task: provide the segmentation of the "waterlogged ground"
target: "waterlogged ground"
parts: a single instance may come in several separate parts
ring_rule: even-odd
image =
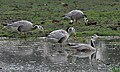
[[[0,38],[0,72],[111,72],[113,66],[120,66],[120,38],[118,37],[103,37],[103,38],[96,41],[97,55],[96,53],[97,60],[93,59],[91,62],[88,57],[84,58],[80,57],[76,57],[70,56],[74,51],[67,46],[66,45],[54,44],[50,42],[47,42],[42,38],[37,37],[39,38],[25,39],[27,40],[21,39],[16,39]],[[87,53],[84,55],[88,55],[92,53]]]

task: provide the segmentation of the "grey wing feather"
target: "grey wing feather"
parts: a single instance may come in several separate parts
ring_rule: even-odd
[[[70,47],[82,50],[83,49],[88,49],[93,48],[89,45],[85,44],[75,44],[77,45],[70,46]]]
[[[61,43],[66,40],[67,37],[65,36],[61,38],[58,42],[59,43]]]
[[[79,20],[80,16],[82,19],[84,16],[83,12],[78,10],[74,10],[70,12],[67,14],[67,15],[71,17],[76,19],[77,17]]]
[[[8,26],[18,27],[22,25],[25,26],[30,26],[34,25],[30,22],[25,20],[20,20],[22,21],[13,22],[15,23],[8,24]]]
[[[52,32],[46,37],[51,38],[55,38],[59,40],[63,37],[66,36],[60,31],[65,31],[63,30],[57,30]]]

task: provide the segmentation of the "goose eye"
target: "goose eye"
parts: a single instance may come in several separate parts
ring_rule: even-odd
[[[71,29],[70,27],[69,31],[73,30]]]

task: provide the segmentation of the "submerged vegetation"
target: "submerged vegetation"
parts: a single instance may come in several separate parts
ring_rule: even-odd
[[[119,0],[1,0],[0,3],[0,36],[9,37],[19,37],[19,34],[16,32],[12,30],[7,28],[3,28],[3,25],[1,24],[6,24],[21,20],[26,20],[30,21],[34,24],[41,25],[45,28],[45,32],[43,33],[39,32],[38,30],[34,30],[33,32],[28,34],[29,37],[34,36],[45,36],[45,34],[53,30],[60,29],[62,28],[65,29],[69,26],[74,26],[77,32],[77,37],[85,36],[89,36],[94,34],[95,33],[99,34],[97,35],[108,36],[106,35],[119,36],[120,34],[120,22],[119,24],[120,18],[120,4]],[[93,20],[97,22],[97,24],[95,25],[90,25],[86,26],[82,20],[81,20],[80,24],[69,24],[69,21],[67,20],[63,20],[62,16],[72,10],[75,10],[73,9],[78,9],[83,11],[88,17],[89,20]],[[58,20],[57,22],[53,22],[53,20]]]

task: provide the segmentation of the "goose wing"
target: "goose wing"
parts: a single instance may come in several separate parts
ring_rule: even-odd
[[[32,26],[33,24],[30,22],[25,20],[21,20],[21,21],[14,22],[10,24],[7,25],[9,26],[18,27],[22,25],[28,27],[28,26]]]
[[[78,10],[73,10],[67,14],[66,15],[70,17],[71,17],[75,16],[73,17],[77,16],[75,17],[79,16],[83,16],[84,14],[82,11]]]
[[[78,50],[90,50],[95,49],[93,47],[87,44],[75,44],[69,47],[74,48]]]
[[[54,38],[60,40],[62,38],[67,36],[68,37],[69,36],[67,32],[66,31],[61,29],[62,30],[56,30],[50,33],[47,37],[48,38]]]

